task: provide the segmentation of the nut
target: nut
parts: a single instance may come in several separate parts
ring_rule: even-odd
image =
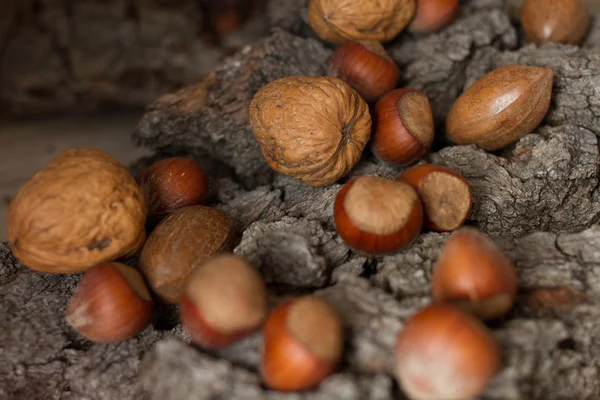
[[[384,48],[379,42],[373,41],[362,41],[356,42],[352,41],[344,44],[338,48],[332,57],[329,62],[329,74],[340,78],[349,84],[354,89],[368,102],[373,102],[378,100],[382,95],[395,88],[399,81],[400,77],[400,72],[398,67],[395,62],[391,59]]]
[[[477,229],[470,227],[463,227],[452,235],[446,242],[433,270],[432,281],[432,290],[434,299],[439,302],[449,302],[483,319],[488,320],[503,316],[512,306],[516,298],[517,286],[517,276],[512,263],[500,250],[491,239]]]
[[[263,329],[263,336],[262,359],[260,372],[267,386],[273,389],[281,391],[301,391],[311,389],[336,370],[341,358],[343,349],[343,333],[341,319],[336,310],[323,300],[314,296],[303,296],[284,303],[272,311],[267,320]]]
[[[143,172],[140,178],[141,186],[147,200],[150,217],[160,219],[172,212],[182,207],[192,205],[199,205],[205,200],[208,184],[207,177],[202,166],[193,160],[185,157],[172,157],[155,162]]]
[[[266,289],[260,274],[243,258],[229,254],[225,254],[216,257],[197,268],[190,277],[180,301],[180,315],[182,323],[195,343],[208,348],[219,348],[227,346],[239,340],[258,329],[267,314],[267,298]]]
[[[409,244],[416,238],[421,231],[423,220],[423,209],[417,193],[410,185],[401,182],[374,176],[362,176],[353,179],[342,187],[337,196],[334,205],[334,219],[337,231],[342,239],[355,251],[369,255],[375,255],[392,253]]]
[[[395,349],[395,373],[397,381],[410,400],[443,399],[448,400],[470,400],[480,394],[499,370],[501,364],[499,347],[486,327],[474,318],[448,305],[429,305],[408,319],[397,337]]]
[[[308,7],[308,15],[309,23],[315,32],[325,41],[337,44],[341,44],[349,40],[372,40],[382,42],[390,41],[402,31],[410,21],[414,15],[416,8],[415,0],[381,0],[374,2],[370,0],[310,0]]]
[[[449,138],[457,144],[476,144],[483,149],[491,151],[502,148],[516,141],[525,135],[531,133],[540,123],[548,111],[552,94],[553,76],[553,71],[548,68],[512,64],[493,70],[485,75],[471,86],[457,99],[450,112],[447,119],[447,133]]]
[[[374,109],[374,133],[371,147],[375,156],[381,160],[396,165],[406,165],[417,161],[423,156],[433,143],[435,133],[433,116],[429,101],[426,95],[416,90],[404,88],[394,90],[388,93],[377,102]]]
[[[590,16],[585,1],[581,0],[525,0],[521,12],[521,22],[525,33],[528,40],[539,45],[551,42],[576,45],[580,44],[587,33],[590,21]]]
[[[414,32],[430,32],[437,31],[446,27],[455,20],[459,7],[459,0],[417,0],[417,8],[415,16],[409,25],[407,30]]]
[[[150,235],[141,252],[140,259],[140,266],[143,273],[146,277],[152,290],[165,302],[174,304],[178,301],[185,288],[185,284],[189,276],[197,266],[201,265],[218,254],[229,250],[232,231],[232,221],[227,215],[217,209],[196,205],[181,208],[168,216],[159,224]]]
[[[81,279],[76,290],[67,307],[66,321],[83,336],[92,341],[104,343],[111,343],[123,341],[133,337],[143,330],[150,320],[154,308],[150,294],[141,275],[137,270],[121,263],[112,262],[98,265],[87,270]]]
[[[430,164],[422,164],[411,167],[399,175],[397,179],[411,185],[417,192],[423,204],[425,213],[424,226],[432,230],[440,232],[457,230],[465,221],[471,208],[471,189],[464,177],[457,171],[440,165]]]
[[[253,99],[249,107],[250,120],[254,134],[261,146],[264,157],[271,168],[280,173],[288,175],[314,187],[330,185],[349,172],[359,160],[370,137],[371,127],[371,119],[366,102],[347,84],[338,78],[326,77],[287,77],[271,82],[260,90]]]
[[[8,208],[7,223],[8,238],[13,254],[25,265],[37,271],[53,273],[75,273],[83,271],[97,264],[134,254],[143,244],[145,237],[144,227],[147,209],[142,191],[126,168],[111,156],[99,150],[87,148],[66,150],[35,174],[21,187]]]

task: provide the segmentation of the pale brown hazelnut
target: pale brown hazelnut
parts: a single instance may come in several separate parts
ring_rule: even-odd
[[[549,68],[511,64],[496,69],[486,74],[467,89],[456,101],[447,117],[447,134],[450,140],[457,144],[475,144],[487,151],[497,150],[513,143],[525,135],[530,133],[538,126],[545,116],[549,108],[552,94],[553,78],[553,70]]]
[[[140,268],[146,277],[153,292],[162,300],[167,303],[177,303],[184,290],[187,279],[194,270],[208,260],[225,251],[229,250],[232,231],[232,221],[226,214],[214,208],[197,205],[184,207],[172,213],[159,224],[150,235],[141,252],[140,259]]]
[[[525,0],[521,12],[521,22],[525,33],[528,40],[539,45],[550,42],[577,45],[582,41],[586,34],[589,26],[590,18],[586,4],[584,0]]]
[[[415,0],[380,0],[375,2],[371,0],[310,0],[308,7],[308,13],[309,23],[318,36],[325,41],[337,44],[341,44],[349,40],[372,40],[382,42],[389,41],[399,34],[408,24],[415,14],[416,6]]]
[[[371,118],[367,104],[353,88],[339,78],[329,77],[288,77],[273,81],[258,91],[251,102],[249,109],[250,121],[254,135],[260,144],[264,158],[272,169],[282,174],[290,176],[314,187],[330,185],[348,173],[360,159],[371,133]]]
[[[147,206],[141,189],[127,169],[111,156],[100,150],[88,148],[79,148],[65,151],[36,173],[21,187],[9,205],[7,219],[7,232],[12,251],[21,263],[34,270],[52,273],[77,273],[104,262],[135,253],[143,244],[146,235],[144,227],[147,213]]]

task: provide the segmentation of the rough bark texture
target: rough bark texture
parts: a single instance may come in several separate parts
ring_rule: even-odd
[[[157,157],[184,152],[198,158],[212,175],[210,203],[236,219],[236,252],[255,262],[268,282],[273,306],[291,295],[312,292],[327,299],[340,311],[347,329],[346,351],[341,369],[308,394],[284,394],[266,390],[257,372],[260,360],[260,332],[223,351],[205,351],[189,345],[173,307],[160,310],[154,325],[137,338],[115,346],[90,344],[65,325],[62,313],[78,277],[42,275],[19,266],[5,245],[0,246],[0,342],[0,397],[10,399],[82,398],[89,399],[309,399],[404,399],[392,375],[392,347],[404,320],[430,301],[430,271],[448,234],[424,233],[410,247],[391,256],[368,259],[348,250],[335,231],[332,214],[336,192],[352,175],[371,174],[392,177],[401,170],[377,162],[368,151],[349,176],[329,187],[312,188],[268,170],[248,125],[247,107],[254,93],[264,84],[285,75],[323,75],[325,62],[332,50],[313,37],[304,20],[305,0],[290,1],[272,0],[270,18],[284,28],[221,63],[205,81],[160,98],[150,108],[133,135],[135,141],[157,150]],[[402,66],[404,84],[427,92],[438,124],[439,143],[425,159],[461,170],[473,188],[473,208],[468,223],[487,231],[515,263],[519,278],[519,302],[506,318],[490,325],[503,350],[503,369],[479,399],[508,400],[600,399],[600,240],[598,179],[600,122],[600,42],[588,42],[581,48],[557,45],[523,46],[516,26],[512,25],[503,1],[467,1],[458,20],[440,33],[420,36],[405,34],[389,45],[390,54]],[[443,121],[454,100],[464,89],[489,70],[513,62],[554,68],[555,82],[551,109],[540,127],[510,148],[491,154],[470,146],[446,146]],[[132,168],[135,172],[152,160],[144,160]]]

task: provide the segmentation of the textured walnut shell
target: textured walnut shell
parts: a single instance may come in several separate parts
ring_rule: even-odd
[[[187,279],[197,266],[201,265],[218,254],[229,250],[232,230],[232,222],[226,214],[214,208],[197,205],[184,207],[172,213],[159,224],[150,235],[141,252],[140,259],[140,267],[154,293],[162,300],[167,303],[176,303],[184,292]]]
[[[263,156],[273,170],[295,178],[313,187],[330,185],[348,173],[359,160],[371,134],[371,118],[367,104],[354,89],[340,79],[332,77],[287,77],[272,82],[262,88],[254,97],[249,108],[250,122],[255,136],[261,146]]]
[[[485,75],[471,86],[457,99],[448,116],[446,125],[448,137],[457,144],[476,144],[484,150],[493,151],[504,147],[516,141],[525,135],[531,133],[540,123],[548,111],[552,94],[553,76],[553,71],[549,68],[511,64],[494,70]]]
[[[525,33],[528,40],[539,45],[550,42],[578,45],[585,36],[589,26],[590,19],[586,4],[584,0],[525,0],[521,12],[521,22]]]
[[[416,0],[311,0],[308,7],[308,13],[309,23],[315,32],[325,41],[337,44],[341,44],[349,40],[370,40],[382,42],[389,41],[399,34],[408,24],[416,13]]]
[[[9,206],[7,220],[7,231],[13,254],[25,265],[34,270],[53,273],[77,273],[104,262],[135,253],[143,244],[145,237],[144,225],[147,213],[147,206],[141,189],[126,168],[109,155],[97,149],[80,148],[65,151],[30,178],[20,189]]]

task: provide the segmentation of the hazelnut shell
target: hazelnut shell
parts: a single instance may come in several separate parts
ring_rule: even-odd
[[[417,0],[417,7],[415,16],[409,25],[407,30],[414,32],[430,32],[437,31],[446,27],[456,19],[459,7],[459,0]]]

